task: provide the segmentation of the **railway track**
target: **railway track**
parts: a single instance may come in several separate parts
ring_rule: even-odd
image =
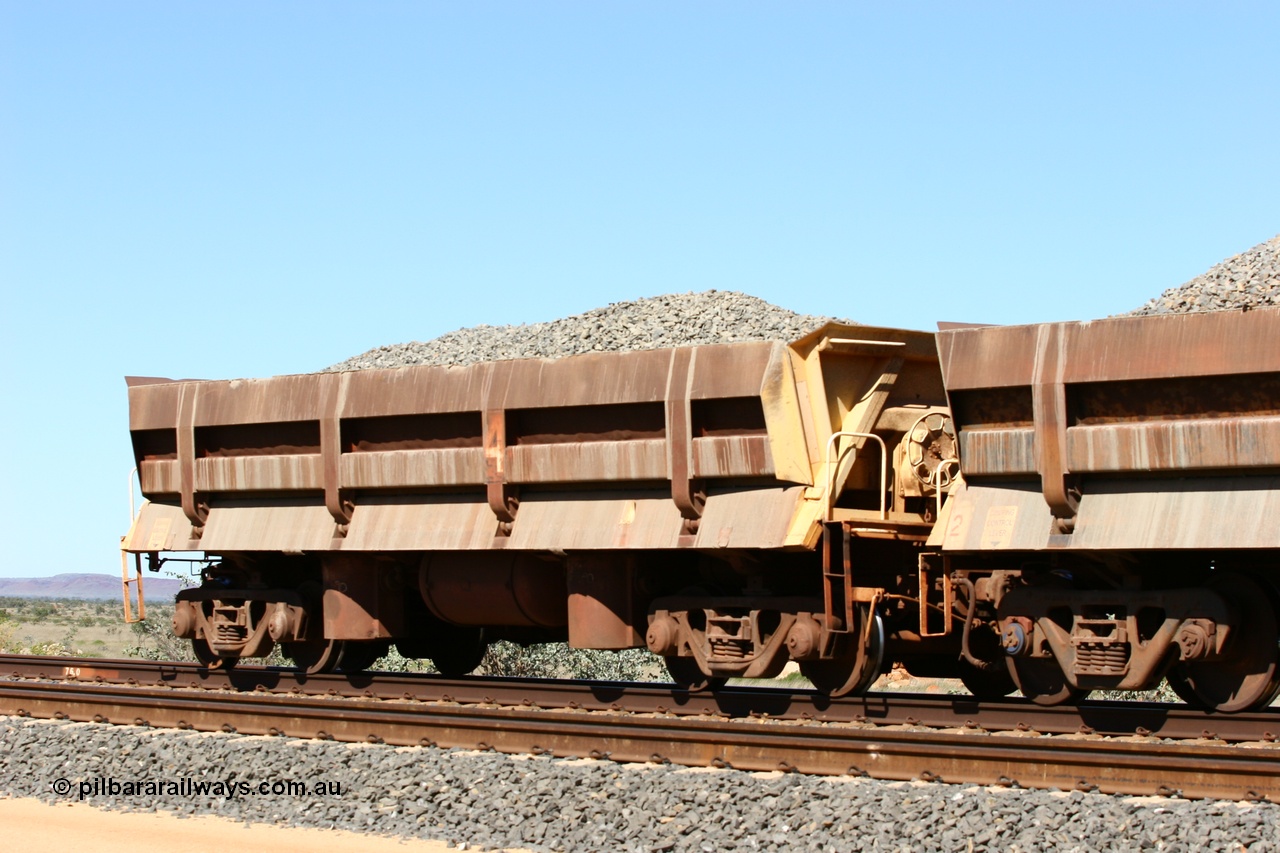
[[[810,691],[745,688],[693,695],[662,685],[505,679],[453,679],[373,673],[309,677],[287,670],[251,667],[220,673],[192,664],[0,655],[0,714],[256,734],[593,757],[623,762],[656,762],[835,775],[850,773],[894,780],[916,779],[1131,794],[1280,801],[1280,711],[1233,715],[1204,714],[1181,706],[1096,702],[1073,708],[1042,708],[1017,699],[993,704],[962,697],[875,694],[857,699],[831,700]]]

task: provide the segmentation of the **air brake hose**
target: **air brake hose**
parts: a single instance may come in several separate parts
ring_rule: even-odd
[[[961,655],[965,661],[980,671],[987,672],[994,671],[1000,664],[993,661],[986,661],[976,658],[970,650],[969,642],[971,629],[976,613],[976,607],[977,599],[976,588],[972,581],[966,577],[957,577],[953,574],[951,582],[962,585],[966,589],[968,601],[968,606],[963,627],[961,641]]]

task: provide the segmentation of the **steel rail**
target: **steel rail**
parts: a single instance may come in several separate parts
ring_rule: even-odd
[[[105,683],[197,687],[215,689],[493,705],[784,720],[957,728],[1065,734],[1131,735],[1238,742],[1269,742],[1280,740],[1280,708],[1251,713],[1217,714],[1180,705],[1125,701],[1085,702],[1078,706],[1042,707],[1019,698],[987,702],[967,696],[879,693],[833,700],[811,690],[730,686],[712,693],[689,693],[668,685],[644,683],[472,677],[451,679],[417,674],[362,673],[309,676],[294,670],[262,667],[242,667],[228,671],[210,670],[196,663],[0,655],[0,675]]]
[[[793,723],[761,720],[576,711],[364,699],[342,700],[262,693],[211,694],[203,690],[31,681],[0,681],[0,713],[47,718],[404,745],[419,745],[600,758],[621,762],[657,762],[763,771],[779,770],[828,775],[865,775],[887,780],[921,780],[1099,791],[1107,793],[1280,801],[1280,747],[1243,748],[1220,743],[1072,736],[943,731],[850,724]]]

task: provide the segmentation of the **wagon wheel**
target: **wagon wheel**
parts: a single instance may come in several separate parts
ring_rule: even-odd
[[[872,685],[881,672],[884,648],[884,625],[879,615],[863,605],[859,611],[859,625],[864,624],[869,615],[871,622],[866,629],[866,638],[860,642],[854,653],[829,660],[800,661],[800,673],[811,682],[818,691],[833,697],[862,694]]]
[[[451,627],[441,637],[434,639],[429,656],[436,669],[446,677],[458,677],[469,674],[479,666],[488,650],[488,642],[483,628]]]
[[[340,664],[345,645],[345,640],[318,637],[294,642],[284,642],[280,644],[282,654],[293,662],[298,669],[309,675],[315,675],[333,672]],[[298,592],[306,603],[307,621],[312,629],[320,629],[323,594],[322,585],[313,579],[300,584]]]
[[[1005,662],[1006,657],[997,632],[988,627],[970,631],[969,642],[970,653],[984,665],[979,666],[964,658],[960,659],[958,676],[966,689],[978,699],[990,700],[999,699],[1015,692],[1018,688]]]
[[[1218,592],[1234,606],[1239,615],[1221,659],[1209,661],[1191,661],[1176,663],[1166,676],[1168,683],[1178,696],[1189,704],[1221,712],[1236,712],[1267,707],[1280,689],[1280,620],[1277,616],[1279,594],[1265,583],[1242,573],[1229,573],[1211,579],[1208,587]]]
[[[389,641],[383,640],[362,641],[348,640],[344,642],[343,650],[337,665],[337,671],[348,673],[355,673],[365,671],[389,651],[390,645]]]
[[[297,668],[309,675],[314,675],[332,672],[340,665],[346,641],[331,639],[318,639],[280,644],[282,653],[294,662]]]
[[[1024,696],[1039,705],[1050,706],[1077,702],[1087,696],[1089,691],[1071,686],[1055,657],[1040,658],[1017,656],[1012,656],[1008,659],[1008,672],[1013,681]]]
[[[991,700],[1003,698],[1017,690],[1018,686],[1015,682],[1007,666],[997,662],[991,668],[981,669],[966,661],[962,661],[960,665],[959,678],[967,690],[976,698],[984,700]]]
[[[214,652],[207,640],[200,638],[193,638],[191,644],[193,653],[199,662],[210,670],[219,669],[228,670],[235,666],[238,659],[233,657],[225,658],[218,655]]]
[[[675,684],[681,689],[693,693],[719,689],[727,682],[727,678],[711,676],[703,673],[696,660],[690,657],[666,656],[664,660],[668,673]]]

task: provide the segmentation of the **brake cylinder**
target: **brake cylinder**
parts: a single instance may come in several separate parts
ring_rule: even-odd
[[[436,616],[451,624],[469,626],[511,626],[553,628],[565,626],[568,622],[566,572],[563,562],[527,554],[487,553],[431,553],[423,558],[419,572],[419,588],[425,603]]]

